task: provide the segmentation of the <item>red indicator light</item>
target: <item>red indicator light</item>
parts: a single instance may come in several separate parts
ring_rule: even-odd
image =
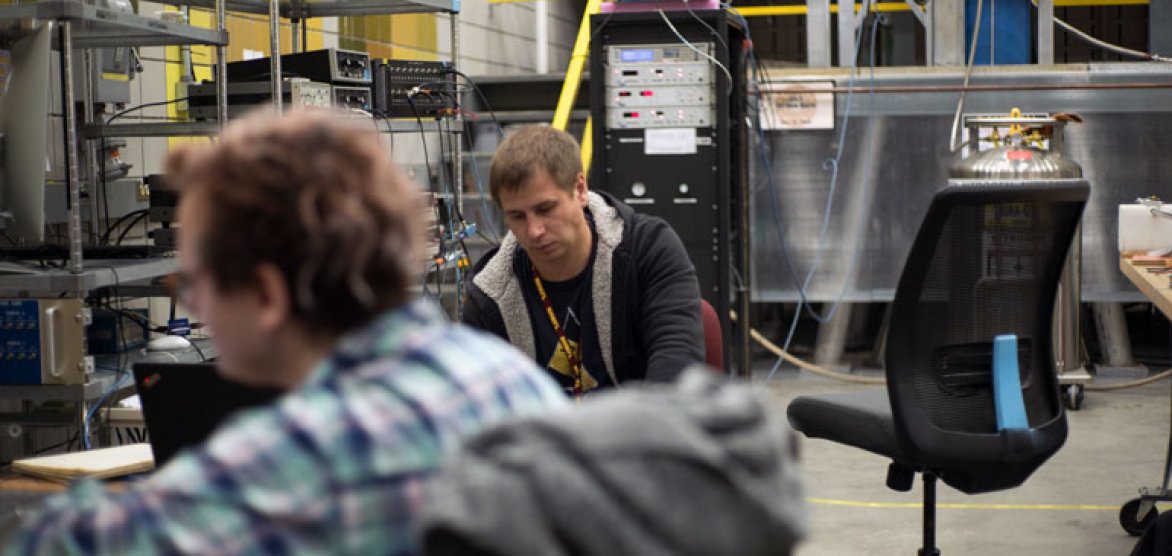
[[[625,114],[624,112],[624,117],[631,118],[638,118],[639,116],[639,112],[626,112]]]
[[[648,97],[653,96],[653,91],[645,90],[640,92],[640,96],[644,97]]]
[[[627,97],[631,96],[631,92],[629,91],[620,91],[618,94],[619,97]]]

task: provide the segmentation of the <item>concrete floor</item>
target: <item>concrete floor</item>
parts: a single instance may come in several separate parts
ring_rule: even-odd
[[[1055,555],[1128,555],[1137,540],[1123,531],[1118,522],[1119,505],[1136,496],[1138,487],[1160,484],[1169,433],[1169,384],[1167,380],[1137,388],[1112,392],[1088,392],[1082,409],[1068,413],[1070,433],[1064,447],[1020,488],[970,497],[940,483],[937,502],[948,506],[938,509],[938,546],[946,556],[1005,554]],[[849,555],[914,555],[921,542],[921,483],[907,494],[886,489],[885,480],[888,460],[866,452],[825,441],[799,438],[810,512],[810,534],[796,556]],[[782,370],[767,386],[780,411],[797,395],[873,387],[841,383],[794,370]],[[990,506],[1001,504],[1021,505],[1020,509],[998,509]]]

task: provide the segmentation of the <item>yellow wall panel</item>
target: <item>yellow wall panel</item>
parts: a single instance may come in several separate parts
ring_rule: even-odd
[[[438,59],[436,53],[438,40],[435,15],[430,14],[402,14],[396,15],[353,17],[339,18],[339,47],[346,49],[365,51],[375,58],[403,58],[433,60]]]

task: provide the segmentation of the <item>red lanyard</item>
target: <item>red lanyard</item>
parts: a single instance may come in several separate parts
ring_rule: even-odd
[[[570,347],[563,328],[556,317],[551,301],[547,295],[538,271],[535,266],[532,266],[532,273],[535,286],[560,344],[565,353],[570,366],[571,374],[573,381],[572,393],[575,399],[580,398],[583,392],[582,367],[577,355]]]

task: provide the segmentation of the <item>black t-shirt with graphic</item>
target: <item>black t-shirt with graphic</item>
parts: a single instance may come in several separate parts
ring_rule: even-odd
[[[576,350],[584,370],[583,387],[585,391],[600,387],[612,386],[611,381],[605,370],[598,338],[592,303],[592,280],[594,259],[597,246],[597,238],[591,221],[593,243],[589,263],[579,275],[569,280],[558,282],[543,279],[542,283],[571,349]],[[514,260],[514,270],[519,279],[533,329],[538,364],[544,366],[553,378],[570,393],[573,386],[573,378],[568,359],[561,348],[560,343],[534,283],[531,262],[524,250],[520,248]]]

